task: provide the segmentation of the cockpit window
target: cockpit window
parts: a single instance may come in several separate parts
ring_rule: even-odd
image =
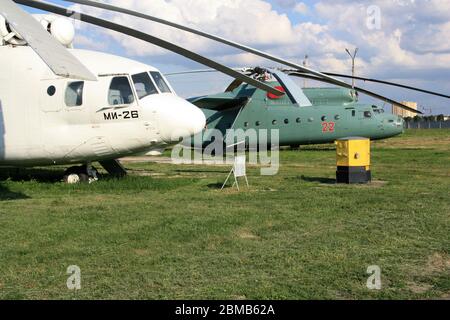
[[[108,101],[110,105],[125,105],[130,104],[134,102],[134,96],[128,78],[124,76],[116,77],[112,80],[109,91],[108,97]]]
[[[155,94],[159,94],[149,75],[147,72],[142,73],[131,76],[139,99],[141,99],[147,96]]]
[[[150,72],[151,76],[153,77],[154,81],[158,87],[162,94],[163,93],[170,93],[171,91],[168,85],[165,81],[161,74],[158,72]]]
[[[73,82],[69,83],[66,89],[65,96],[65,102],[66,106],[70,107],[81,106],[83,103],[83,96],[84,82],[82,81],[76,81],[78,82]]]
[[[372,106],[372,108],[374,112],[374,113],[379,114],[380,114],[384,113],[384,109],[382,109],[376,106]]]

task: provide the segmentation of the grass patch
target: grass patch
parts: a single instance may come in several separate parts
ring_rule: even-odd
[[[251,189],[240,192],[230,189],[221,192],[218,188],[228,173],[226,167],[202,166],[178,166],[157,163],[129,164],[132,174],[123,180],[106,180],[90,185],[67,186],[59,181],[63,168],[24,170],[20,172],[3,172],[0,189],[0,299],[163,299],[252,299],[427,299],[448,297],[450,293],[450,237],[450,130],[410,130],[403,136],[373,143],[373,173],[376,183],[366,186],[339,186],[331,183],[335,175],[335,151],[332,145],[306,147],[299,151],[282,151],[280,173],[273,177],[259,176],[259,168],[251,166],[249,174]],[[366,288],[366,268],[372,264],[382,267],[383,290],[374,292]],[[82,290],[73,292],[66,289],[66,268],[71,265],[79,265],[82,273]]]

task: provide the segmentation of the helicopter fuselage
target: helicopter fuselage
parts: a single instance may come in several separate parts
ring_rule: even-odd
[[[227,136],[227,130],[259,131],[264,130],[278,130],[279,139],[276,143],[282,146],[296,146],[310,144],[330,143],[344,137],[365,137],[374,140],[389,138],[403,133],[404,129],[403,119],[395,115],[384,113],[383,109],[376,106],[358,103],[356,93],[351,90],[340,88],[323,88],[295,89],[304,101],[300,103],[294,100],[292,94],[287,94],[282,97],[275,97],[262,91],[245,84],[243,84],[231,90],[219,94],[190,99],[195,104],[200,107],[205,114],[209,131],[213,129],[221,131],[223,136]],[[216,138],[212,139],[206,130],[203,134],[203,148]],[[273,82],[272,85],[286,91],[290,89],[285,83]],[[268,144],[273,144],[270,134],[267,138]]]
[[[199,109],[176,95],[170,85],[155,68],[138,62],[116,56],[92,51],[71,49],[72,53],[97,76],[98,81],[82,81],[55,76],[47,66],[29,46],[0,45],[0,166],[40,166],[60,164],[84,163],[103,160],[115,159],[125,156],[157,150],[179,142],[180,138],[201,132],[205,123],[205,117]]]

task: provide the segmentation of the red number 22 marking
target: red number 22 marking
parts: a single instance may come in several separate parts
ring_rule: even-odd
[[[330,133],[334,133],[335,129],[335,123],[333,122],[323,122],[322,125],[322,132],[325,133],[329,132]]]

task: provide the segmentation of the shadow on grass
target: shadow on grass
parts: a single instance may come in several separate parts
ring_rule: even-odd
[[[33,182],[53,184],[61,181],[62,183],[65,171],[65,168],[56,168],[52,169],[44,168],[9,168],[0,170],[0,182],[8,180],[14,182]],[[98,178],[104,181],[113,181],[120,180],[120,178],[107,174],[99,173]],[[129,171],[135,171],[134,169]]]
[[[215,183],[213,184],[208,184],[207,186],[209,189],[218,190],[222,189],[223,183]]]
[[[325,152],[336,151],[336,147],[334,145],[330,146],[317,145],[314,145],[310,146],[302,146],[298,149],[294,149],[293,151],[320,151]]]
[[[26,182],[35,181],[41,183],[54,183],[59,182],[62,180],[64,173],[64,169],[45,169],[35,168],[31,169],[25,168],[13,168],[9,169],[5,169],[0,171],[0,181],[10,180],[14,182]]]
[[[228,174],[229,172],[229,170],[207,170],[197,169],[199,170],[191,169],[184,170],[182,169],[178,169],[174,171],[178,173],[217,173]]]
[[[300,179],[307,182],[312,182],[324,184],[331,184],[335,185],[336,183],[336,179],[319,177],[311,177],[301,176]]]
[[[6,201],[17,200],[28,199],[31,198],[22,193],[14,192],[5,187],[1,184],[0,185],[0,201]]]

